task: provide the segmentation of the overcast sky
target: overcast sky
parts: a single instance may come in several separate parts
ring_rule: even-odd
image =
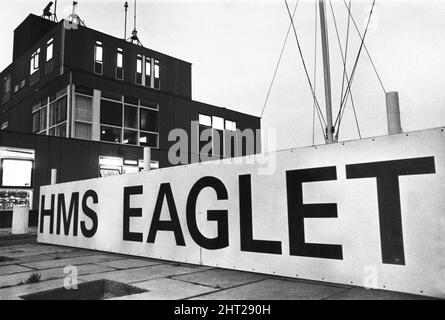
[[[259,116],[261,112],[290,20],[283,0],[201,0],[138,0],[138,28],[141,42],[147,47],[193,63],[193,99]],[[377,0],[366,43],[387,91],[399,90],[402,118],[402,129],[409,131],[445,125],[445,0]],[[263,129],[277,129],[278,149],[312,145],[313,100],[298,52],[294,34],[291,32],[262,121]],[[363,50],[354,79],[352,90],[362,135],[368,137],[386,134],[386,114],[384,93]],[[88,27],[123,38],[124,22],[123,0],[79,0],[78,12]],[[0,53],[0,65],[2,69],[11,63],[12,55],[13,30],[30,13],[40,14],[48,1],[42,0],[21,0],[12,2],[1,10],[0,33],[4,48]],[[295,24],[309,72],[313,77],[315,33],[315,0],[300,0],[295,17]],[[330,7],[327,1],[334,115],[339,108],[343,68]],[[343,0],[331,0],[343,47],[345,42],[347,26],[347,13]],[[352,0],[352,12],[362,34],[372,0]],[[345,140],[358,138],[351,105],[348,104],[342,126],[340,139]],[[321,107],[324,111],[324,96],[321,49],[318,42],[316,91]],[[351,72],[360,44],[356,31],[351,27],[347,71]],[[69,14],[72,0],[58,0],[58,19],[64,18]],[[316,143],[323,143],[320,126],[316,118]],[[296,0],[289,0],[289,7],[294,8]],[[129,1],[131,13],[134,1]]]

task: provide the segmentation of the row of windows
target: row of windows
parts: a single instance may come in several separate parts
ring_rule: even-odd
[[[118,97],[114,95],[103,93],[100,105],[100,140],[102,141],[134,145],[146,146],[156,148],[159,146],[158,105],[142,100]],[[92,115],[93,101],[92,97],[84,94],[76,94],[75,119],[75,137],[83,139],[92,139]]]
[[[216,156],[222,158],[231,157],[235,157],[237,154],[238,143],[236,135],[232,135],[230,143],[230,150],[226,150],[226,145],[225,132],[237,132],[237,126],[236,122],[219,117],[200,114],[199,117],[199,135],[201,136],[204,130],[211,128],[213,129],[211,139],[212,144],[212,148],[209,152],[208,156]],[[199,149],[202,150],[206,145],[209,141],[200,141],[199,145]]]
[[[40,56],[41,50],[39,47],[36,51],[31,54],[30,63],[30,86],[34,85],[34,84],[40,80]],[[53,64],[54,48],[54,38],[52,38],[47,41],[46,45],[45,70],[45,74],[48,74],[53,71],[54,63]]]
[[[146,86],[151,88],[160,89],[160,63],[158,60],[138,54],[136,58],[136,62],[135,83],[139,85]],[[99,75],[103,75],[103,59],[104,51],[102,42],[96,40],[94,52],[94,72]],[[124,50],[121,48],[117,48],[115,54],[115,78],[118,80],[124,80]]]

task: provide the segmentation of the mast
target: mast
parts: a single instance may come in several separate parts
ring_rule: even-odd
[[[334,130],[333,126],[332,105],[331,86],[330,67],[329,48],[327,27],[326,14],[325,4],[325,0],[319,0],[320,23],[321,29],[322,51],[323,55],[324,77],[325,96],[326,110],[326,141],[328,144],[334,142]]]

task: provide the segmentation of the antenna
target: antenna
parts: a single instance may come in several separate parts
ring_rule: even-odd
[[[142,44],[139,39],[138,36],[138,32],[136,28],[137,16],[137,4],[136,0],[134,0],[134,29],[132,32],[132,36],[129,38],[130,42],[134,43],[140,46],[142,46]]]
[[[129,6],[127,1],[126,1],[124,6],[125,10],[125,20],[124,35],[124,39],[127,39],[127,24],[128,8]]]
[[[85,27],[86,27],[85,23],[84,22],[77,13],[77,8],[78,2],[74,1],[73,2],[73,7],[71,15],[69,15],[67,19],[69,24],[79,24]]]
[[[54,21],[57,22],[58,22],[57,13],[57,0],[55,0],[54,9],[53,18],[54,16]]]

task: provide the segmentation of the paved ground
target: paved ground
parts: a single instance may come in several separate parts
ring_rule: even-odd
[[[244,300],[256,299],[261,300],[331,299],[426,299],[424,297],[392,292],[359,288],[350,286],[276,277],[258,274],[168,262],[159,260],[139,258],[63,247],[37,244],[34,240],[16,244],[8,242],[6,246],[0,236],[0,300],[11,300],[20,299],[24,295],[63,287],[66,276],[64,270],[65,266],[76,266],[80,285],[86,282],[103,279],[121,282],[146,290],[146,292],[117,298],[119,299],[169,300],[174,299],[211,300],[239,299]],[[35,283],[28,283],[34,274],[40,274],[40,280]]]

